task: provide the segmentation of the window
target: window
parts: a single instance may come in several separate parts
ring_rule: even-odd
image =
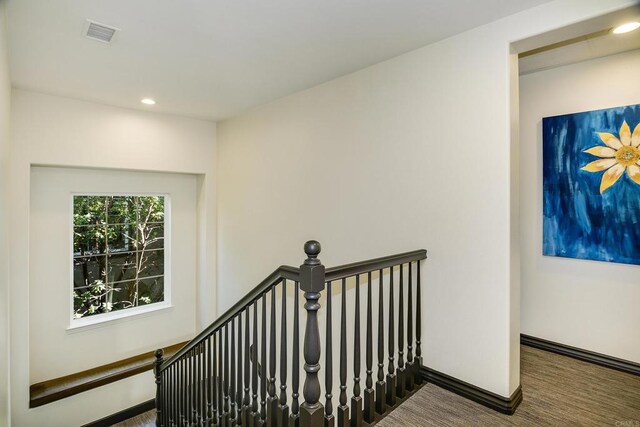
[[[146,196],[132,195],[119,196],[91,195],[73,195],[73,318],[76,319],[159,303],[165,301],[165,196],[150,195]]]

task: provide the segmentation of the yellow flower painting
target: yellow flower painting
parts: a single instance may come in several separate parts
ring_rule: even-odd
[[[632,134],[628,123],[624,121],[619,131],[618,137],[610,133],[604,132],[598,132],[599,139],[606,145],[597,145],[584,151],[600,159],[591,162],[580,169],[589,172],[600,172],[604,171],[600,185],[600,191],[601,195],[618,181],[625,171],[631,180],[640,186],[640,123],[637,125]]]

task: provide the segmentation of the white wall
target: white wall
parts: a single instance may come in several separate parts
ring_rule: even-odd
[[[511,69],[510,42],[631,4],[627,1],[554,1],[280,100],[219,124],[218,133],[219,282],[231,290],[218,298],[220,310],[228,307],[280,263],[299,264],[302,260],[302,242],[316,237],[324,246],[320,257],[327,266],[425,247],[430,251],[424,274],[423,345],[426,365],[506,397],[519,385],[518,306],[518,263],[510,256],[519,243],[510,231],[517,221],[517,188],[512,182],[511,118],[518,112],[509,100],[518,88]]]
[[[10,97],[11,87],[10,85],[6,44],[6,27],[5,2],[0,0],[0,427],[8,425],[8,378],[9,374],[8,367],[8,294],[9,273],[8,208],[9,204],[8,191],[9,167],[9,152],[10,148],[9,139]]]
[[[526,75],[520,78],[521,156],[520,167],[521,189],[521,203],[522,303],[521,309],[523,333],[640,363],[640,311],[637,306],[640,299],[639,266],[542,256],[542,117],[640,103],[640,83],[637,78],[637,71],[640,67],[640,50]]]
[[[196,283],[196,179],[194,175],[69,168],[32,167],[30,201],[30,257],[29,286],[30,384],[70,374],[140,354],[156,347],[168,346],[193,338],[195,329]],[[105,322],[78,327],[77,322],[91,320],[91,316],[71,322],[70,317],[74,309],[71,301],[72,253],[73,218],[72,195],[85,193],[124,194],[165,194],[167,209],[164,246],[167,259],[164,270],[165,302],[170,306]]]
[[[29,340],[30,334],[29,254],[30,182],[32,165],[175,173],[197,175],[198,231],[197,239],[198,257],[196,293],[197,303],[194,329],[199,329],[215,317],[215,228],[216,220],[215,197],[216,128],[214,123],[172,116],[128,110],[14,89],[12,97],[11,218],[10,240],[12,249],[10,310],[11,330],[11,387],[12,425],[19,426],[43,425],[65,426],[83,424],[113,413],[153,397],[154,384],[150,372],[34,409],[28,409],[30,374],[29,361],[43,356],[30,354]],[[124,354],[140,350],[131,348],[131,341],[111,339],[112,350]],[[149,350],[186,337],[183,330],[179,336],[158,338],[156,344],[148,342]],[[95,352],[91,350],[86,352],[87,360]]]

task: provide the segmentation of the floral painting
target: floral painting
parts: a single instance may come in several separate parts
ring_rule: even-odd
[[[543,255],[633,264],[640,264],[640,105],[628,106],[543,118]]]

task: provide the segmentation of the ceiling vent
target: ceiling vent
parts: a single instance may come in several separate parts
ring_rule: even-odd
[[[87,24],[85,26],[85,31],[84,35],[90,39],[95,40],[106,43],[111,43],[119,29],[102,24],[89,20],[87,20]]]

